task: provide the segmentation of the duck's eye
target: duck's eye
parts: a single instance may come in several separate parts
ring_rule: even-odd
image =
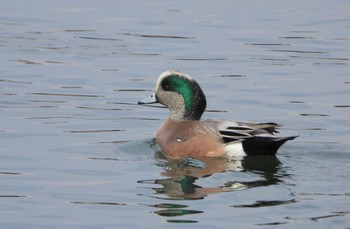
[[[172,90],[172,88],[170,84],[167,80],[165,80],[162,82],[162,86],[163,90],[168,91]]]

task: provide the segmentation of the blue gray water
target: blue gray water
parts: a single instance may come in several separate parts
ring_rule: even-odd
[[[350,2],[341,0],[331,1],[175,1],[20,1],[2,1],[0,9],[0,220],[2,228],[176,228],[190,224],[191,228],[279,228],[350,228],[350,128]],[[169,162],[156,152],[152,139],[159,126],[168,113],[166,109],[136,105],[139,100],[152,92],[158,75],[169,68],[187,72],[198,81],[207,95],[208,109],[204,117],[265,122],[273,121],[282,124],[280,135],[301,135],[297,139],[287,143],[281,148],[277,157],[249,157],[239,161],[220,160]]]

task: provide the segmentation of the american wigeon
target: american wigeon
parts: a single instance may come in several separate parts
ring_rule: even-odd
[[[280,146],[289,140],[296,138],[298,136],[278,137],[274,135],[278,126],[276,123],[262,123],[238,122],[223,120],[199,120],[206,108],[206,99],[204,94],[198,83],[188,75],[178,71],[168,70],[161,74],[157,81],[155,92],[150,96],[138,102],[140,104],[160,103],[170,109],[170,115],[161,126],[156,135],[156,141],[164,155],[171,158],[192,157],[214,157],[233,156],[256,155],[275,155]]]

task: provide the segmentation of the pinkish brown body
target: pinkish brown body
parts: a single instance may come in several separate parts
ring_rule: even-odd
[[[224,156],[226,152],[220,135],[217,129],[212,126],[209,121],[175,121],[168,118],[164,122],[158,131],[156,135],[156,141],[162,150],[165,155],[172,158],[178,158],[188,156],[196,157],[211,156]]]

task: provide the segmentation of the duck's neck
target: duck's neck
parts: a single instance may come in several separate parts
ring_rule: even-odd
[[[180,121],[187,121],[187,118],[184,117],[184,111],[178,111],[172,110],[169,115],[169,119],[171,119],[171,120],[179,122]]]
[[[193,103],[193,105],[190,110],[190,108],[185,106],[182,106],[178,109],[173,109],[170,111],[169,118],[175,121],[195,121],[200,120],[201,117],[205,110],[206,106],[206,102],[205,97],[201,97],[204,98],[199,101],[200,102]]]

